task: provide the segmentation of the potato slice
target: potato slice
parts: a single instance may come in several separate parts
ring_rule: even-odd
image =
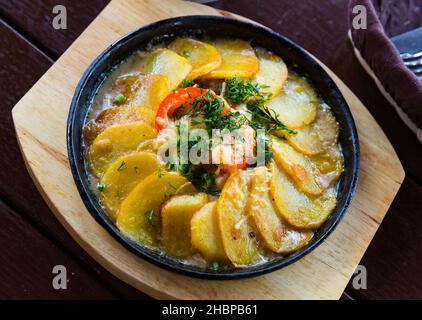
[[[273,174],[270,185],[270,191],[278,210],[288,223],[295,227],[305,229],[315,229],[320,227],[327,219],[335,207],[336,203],[336,192],[334,187],[330,188],[323,194],[317,197],[307,195],[299,191],[287,175],[272,160],[271,169]]]
[[[270,149],[274,156],[275,161],[288,173],[300,190],[307,193],[317,195],[321,194],[325,190],[324,186],[320,184],[317,177],[319,173],[314,163],[306,156],[298,152],[288,144],[282,140],[273,137],[271,138]]]
[[[215,261],[220,262],[227,262],[228,260],[224,250],[220,232],[218,225],[216,208],[217,208],[215,200],[206,204],[194,214],[190,223],[191,229],[191,236],[192,246],[210,263]]]
[[[288,137],[288,141],[296,150],[309,155],[315,155],[323,152],[337,143],[339,132],[338,124],[334,116],[328,108],[320,106],[318,109],[315,121],[299,130],[297,130],[297,134],[289,135]]]
[[[193,68],[187,77],[189,79],[194,79],[202,75],[206,74],[220,66],[222,60],[220,54],[215,47],[209,44],[203,42],[188,38],[178,38],[172,42],[169,46],[169,48],[187,59]]]
[[[131,91],[133,83],[142,75],[138,72],[133,72],[129,73],[123,74],[114,79],[114,83],[109,83],[113,80],[110,78],[104,86],[106,89],[103,94],[101,105],[108,108],[112,108],[118,106],[127,105],[127,98],[131,95]],[[100,90],[100,94],[102,93]]]
[[[152,110],[155,120],[155,114],[161,101],[171,92],[171,84],[169,80],[166,76],[160,75],[142,75],[136,80],[132,86],[130,95],[128,98],[128,103],[134,106],[141,108],[146,108]]]
[[[136,108],[128,106],[120,106],[122,107],[108,108],[100,112],[96,119],[88,122],[84,128],[84,136],[85,142],[89,145],[93,142],[96,137],[107,128],[113,125],[120,124],[130,123],[139,121],[143,121],[151,125],[151,126],[155,126],[155,114],[152,110],[144,108]]]
[[[121,203],[129,193],[142,179],[156,171],[157,171],[160,165],[158,159],[154,154],[147,152],[141,152],[122,156],[115,161],[107,170],[101,180],[101,184],[104,186],[104,190],[100,194],[102,202],[104,205],[111,219],[115,221]]]
[[[338,179],[343,171],[343,160],[342,155],[339,149],[338,145],[332,145],[326,152],[310,157],[311,160],[315,165],[318,172],[317,178],[318,182],[323,188],[327,188],[335,183]]]
[[[166,76],[170,82],[170,90],[175,89],[188,75],[191,71],[192,67],[187,59],[170,50],[161,48],[147,53],[141,57],[141,72],[145,74],[149,74]]]
[[[95,175],[100,176],[106,171],[109,166],[121,156],[131,151],[134,151],[142,141],[149,139],[155,138],[157,134],[156,129],[144,122],[135,122],[131,123],[111,126],[98,135],[90,147],[88,153],[89,162]]]
[[[248,188],[250,181],[249,173],[246,171],[237,171],[230,176],[223,189],[217,203],[217,217],[220,231],[225,252],[231,262],[238,267],[244,267],[248,265],[254,264],[260,261],[260,253],[256,236],[256,231],[251,223],[246,211],[246,202],[248,195]]]
[[[179,188],[178,189],[175,194],[178,195],[186,195],[193,194],[197,192],[198,192],[194,185],[190,182],[187,182]]]
[[[269,186],[271,175],[266,167],[259,167],[254,169],[254,173],[251,178],[251,188],[247,205],[247,211],[249,215],[253,217],[257,229],[267,248],[273,252],[286,254],[298,250],[307,244],[313,235],[312,231],[299,231],[292,228],[285,223],[280,217],[280,213],[276,212],[270,197]]]
[[[162,224],[161,239],[164,250],[172,256],[180,258],[190,256],[193,252],[191,241],[191,231],[190,226],[192,217],[196,211],[197,211],[208,202],[208,196],[204,193],[199,193],[195,195],[178,195],[171,198],[166,202],[161,211]]]
[[[259,71],[259,62],[253,49],[247,41],[239,40],[219,39],[212,43],[216,47],[220,54],[222,59],[221,65],[216,69],[202,76],[203,79],[225,79],[237,77],[247,78],[251,78]]]
[[[148,176],[144,179],[133,189],[122,203],[117,218],[117,225],[121,231],[135,241],[148,246],[157,245],[158,241],[159,228],[160,224],[160,209],[163,202],[174,194],[179,187],[187,182],[186,178],[174,172],[160,172],[160,174],[154,173]]]
[[[279,94],[287,79],[288,75],[288,70],[286,65],[280,57],[271,52],[261,48],[255,49],[255,51],[258,58],[260,67],[258,72],[255,76],[254,81],[262,87],[261,91],[265,94],[271,94],[272,98]]]
[[[274,97],[268,102],[267,107],[279,115],[279,119],[284,122],[287,126],[293,129],[299,129],[314,121],[318,105],[318,99],[314,91],[305,79],[291,73],[290,73],[281,93]]]

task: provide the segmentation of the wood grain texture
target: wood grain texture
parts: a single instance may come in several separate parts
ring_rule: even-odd
[[[368,281],[366,290],[354,290],[352,284],[348,284],[348,290],[354,297],[365,299],[422,299],[422,275],[420,271],[420,261],[415,261],[415,257],[422,257],[422,233],[418,231],[422,229],[421,209],[422,205],[422,188],[407,176],[388,213],[364,257],[359,264],[365,266],[367,270]]]
[[[121,297],[130,298],[146,298],[147,296],[121,282],[105,270],[80,248],[78,244],[73,240],[57,220],[43,200],[29,176],[20,152],[12,121],[11,110],[14,105],[47,69],[53,64],[51,60],[2,21],[0,19],[0,63],[2,67],[0,73],[0,98],[1,102],[0,107],[1,114],[0,119],[0,181],[5,182],[0,184],[0,199],[4,199],[21,217],[34,226],[34,230],[39,229],[49,239],[60,246],[61,250],[60,256],[68,254],[69,260],[73,259],[75,264],[81,264],[80,268],[85,268],[90,271],[84,273],[86,283],[91,282],[103,281],[105,286],[100,291],[100,286],[97,287],[98,295],[113,295],[117,298]],[[30,267],[23,261],[19,264],[14,261],[16,269],[20,265],[20,272],[30,271]],[[14,232],[10,229],[1,229],[0,234],[7,236],[6,232]],[[0,263],[0,274],[9,266]],[[1,286],[11,288],[11,284],[5,280]],[[35,293],[34,296],[43,295],[42,287],[38,287],[39,292]],[[26,242],[31,242],[32,238],[28,237]]]
[[[59,1],[51,0],[0,0],[0,14],[25,35],[29,38],[52,58],[56,58],[61,55],[106,5],[110,0],[93,0],[85,1],[63,0]],[[67,12],[67,29],[63,30],[54,30],[52,23],[55,14],[52,13],[53,8],[58,4],[66,6]]]
[[[347,34],[347,30],[348,12],[347,13],[348,0],[326,0],[322,1],[302,0],[293,2],[290,0],[279,0],[275,1],[261,0],[221,0],[211,4],[214,7],[236,13],[265,25],[291,39],[316,56],[325,64],[329,63],[336,47],[340,45]]]
[[[102,283],[93,280],[88,273],[58,248],[40,234],[29,224],[0,201],[1,226],[0,239],[0,245],[2,249],[0,257],[0,295],[2,299],[111,299],[115,296],[109,291],[105,289]],[[55,290],[52,285],[53,275],[52,270],[55,265],[62,265],[66,267],[69,282],[66,290]],[[21,268],[22,260],[29,266],[25,270]]]
[[[138,1],[113,1],[59,60],[27,94],[14,109],[13,116],[20,143],[31,172],[46,201],[61,222],[72,235],[93,257],[119,277],[155,297],[196,298],[339,298],[356,265],[362,256],[384,216],[400,185],[404,175],[400,164],[393,149],[376,123],[361,103],[339,79],[333,76],[351,106],[358,128],[362,151],[362,167],[359,187],[351,208],[337,229],[320,247],[300,261],[280,271],[253,279],[226,282],[220,281],[201,281],[162,270],[129,253],[99,226],[87,212],[81,201],[69,169],[66,153],[65,128],[68,108],[75,87],[85,68],[107,45],[131,30],[146,23],[176,15],[199,14],[220,14],[211,8],[175,1]],[[33,119],[50,119],[41,123]]]

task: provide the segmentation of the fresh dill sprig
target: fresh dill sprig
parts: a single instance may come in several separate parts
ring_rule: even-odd
[[[243,125],[247,120],[244,116],[238,112],[230,112],[225,115],[222,114],[224,109],[224,103],[223,99],[217,96],[210,91],[206,91],[205,93],[198,96],[195,100],[193,104],[193,109],[199,114],[205,115],[203,122],[211,132],[212,129],[227,129],[231,131],[238,129],[243,126]]]
[[[215,185],[215,174],[213,173],[204,171],[202,166],[198,165],[194,165],[190,163],[186,164],[167,164],[168,171],[174,171],[178,172],[186,178],[200,191],[209,194],[217,196],[220,192]]]
[[[268,106],[261,105],[255,104],[248,104],[248,110],[251,114],[253,120],[249,122],[250,126],[256,130],[259,129],[266,128],[267,132],[269,133],[276,130],[281,130],[285,131],[289,134],[295,134],[298,132],[290,128],[286,125],[279,119],[279,115],[272,109],[268,108]]]
[[[261,86],[257,83],[253,82],[237,77],[226,80],[226,88],[224,92],[224,97],[229,101],[237,105],[242,103],[246,101],[251,98],[263,98],[261,91]]]
[[[193,80],[187,79],[185,79],[180,83],[179,88],[196,87],[198,87],[198,83],[197,85]]]
[[[282,122],[278,114],[273,110],[264,105],[271,98],[272,94],[264,94],[261,90],[269,87],[247,80],[236,77],[226,81],[226,89],[224,94],[226,99],[237,105],[243,103],[247,103],[248,110],[251,114],[253,118],[249,121],[249,125],[256,130],[262,128],[266,128],[268,133],[274,130],[283,130],[290,134],[296,134],[297,132],[291,129]]]

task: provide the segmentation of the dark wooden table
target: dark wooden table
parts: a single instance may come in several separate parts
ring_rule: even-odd
[[[51,0],[0,0],[0,204],[0,299],[114,299],[118,298],[139,299],[149,299],[146,295],[126,285],[105,270],[82,250],[58,222],[37,191],[25,168],[16,139],[11,117],[11,109],[25,93],[60,56],[105,6],[108,0],[61,0],[60,4],[67,6],[68,30],[55,30],[52,26],[52,9],[58,2]],[[368,274],[368,289],[355,291],[350,283],[342,298],[349,299],[422,298],[422,184],[422,147],[410,130],[404,125],[387,101],[381,96],[374,84],[358,63],[346,38],[348,0],[326,0],[322,1],[304,0],[220,0],[209,5],[246,16],[264,24],[287,36],[308,50],[329,66],[359,97],[379,123],[394,146],[406,171],[406,178],[385,219],[361,262],[366,267]],[[59,264],[67,267],[69,281],[67,290],[54,290],[52,284],[52,268]]]

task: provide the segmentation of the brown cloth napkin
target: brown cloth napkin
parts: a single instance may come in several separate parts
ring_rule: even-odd
[[[349,15],[350,39],[355,49],[356,56],[364,68],[373,78],[379,89],[396,110],[401,118],[417,136],[422,143],[422,83],[404,64],[396,48],[389,39],[388,35],[395,35],[412,29],[422,25],[422,0],[380,0],[349,0]],[[359,4],[367,8],[367,29],[354,29],[353,22],[357,15],[352,9]]]

